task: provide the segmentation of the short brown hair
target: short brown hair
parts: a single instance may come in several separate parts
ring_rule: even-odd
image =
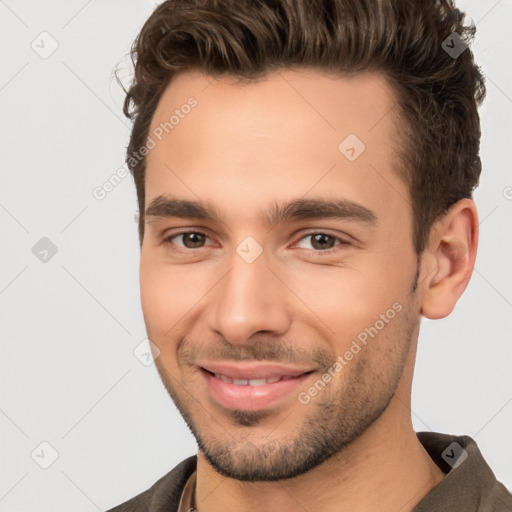
[[[479,157],[480,123],[477,108],[484,99],[486,91],[483,77],[468,46],[456,59],[444,49],[448,37],[456,37],[459,43],[469,45],[476,31],[474,24],[463,26],[465,14],[455,7],[452,0],[167,0],[158,6],[146,22],[130,49],[135,74],[126,95],[123,110],[125,116],[134,121],[125,159],[136,184],[139,210],[139,236],[141,245],[144,234],[145,182],[145,158],[132,158],[145,145],[153,115],[163,92],[176,73],[195,67],[212,76],[228,75],[250,80],[281,69],[303,67],[334,72],[340,76],[366,71],[381,71],[394,85],[400,118],[403,125],[403,139],[397,162],[399,173],[408,185],[413,211],[413,244],[419,255],[424,249],[432,223],[461,198],[470,198],[479,180],[482,165]],[[453,39],[449,39],[449,47],[454,45]]]

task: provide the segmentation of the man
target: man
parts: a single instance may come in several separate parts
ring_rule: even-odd
[[[463,25],[464,16],[449,1],[361,0],[261,0],[257,1],[171,0],[160,5],[146,22],[134,46],[135,74],[123,111],[135,121],[126,157],[138,188],[141,298],[145,322],[160,378],[198,442],[199,449],[146,491],[111,511],[270,511],[497,511],[512,510],[512,495],[497,481],[471,437],[413,431],[410,409],[412,378],[421,317],[436,319],[448,316],[470,280],[479,239],[477,211],[471,197],[480,175],[478,106],[485,96],[485,86],[467,43],[475,28]]]

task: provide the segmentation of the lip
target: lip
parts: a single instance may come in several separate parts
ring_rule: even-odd
[[[268,379],[276,377],[295,377],[313,370],[312,368],[299,368],[280,364],[258,363],[243,363],[215,362],[209,363],[199,364],[198,366],[211,372],[224,375],[233,379]]]
[[[228,409],[233,409],[245,411],[255,411],[265,409],[276,404],[281,400],[287,397],[303,385],[304,387],[305,382],[313,376],[315,372],[304,373],[294,376],[288,375],[286,379],[271,383],[264,384],[259,386],[243,385],[237,385],[220,379],[211,374],[204,367],[200,367],[200,372],[203,376],[205,380],[209,395],[216,403]],[[243,377],[248,374],[246,370],[244,374],[241,368],[236,378],[247,379],[251,378],[271,378],[273,375],[267,374],[263,377],[261,377],[262,371],[260,366],[257,374],[255,373],[250,377]],[[274,365],[271,370],[276,375],[276,368]],[[227,374],[220,372],[214,372],[216,373]]]

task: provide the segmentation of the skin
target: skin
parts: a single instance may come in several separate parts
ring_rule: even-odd
[[[382,74],[364,73],[350,79],[309,70],[280,70],[260,81],[243,85],[226,76],[215,80],[195,69],[177,75],[163,94],[151,124],[150,132],[194,95],[199,104],[147,154],[146,207],[157,197],[170,193],[174,198],[210,202],[218,211],[222,221],[158,216],[147,216],[140,263],[141,300],[148,336],[160,352],[155,361],[160,377],[198,442],[196,509],[200,512],[279,510],[283,512],[300,510],[409,511],[445,476],[418,442],[411,422],[411,386],[421,316],[441,319],[449,314],[468,283],[474,263],[478,239],[476,207],[470,199],[460,200],[433,226],[427,247],[418,260],[412,242],[412,214],[408,189],[394,169],[398,119],[392,89]],[[225,409],[213,400],[197,363],[206,359],[218,361],[268,361],[315,368],[311,381],[262,412]],[[375,213],[376,224],[350,219],[307,219],[286,221],[269,228],[258,215],[263,208],[300,198],[343,199],[359,204]],[[371,326],[397,302],[402,308],[307,405],[300,402],[296,393],[308,390],[349,348],[360,332]],[[352,132],[367,146],[352,163],[338,149],[338,145]],[[247,236],[252,236],[264,250],[254,262],[248,264],[235,250]],[[183,229],[205,235],[191,239],[176,235]],[[309,235],[330,234],[319,244]]]

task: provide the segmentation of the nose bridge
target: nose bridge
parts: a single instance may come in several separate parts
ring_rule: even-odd
[[[267,266],[270,262],[263,251],[254,260],[254,248],[249,240],[247,243],[242,242],[233,254],[229,271],[219,283],[214,299],[210,306],[213,311],[210,317],[210,328],[218,332],[229,341],[233,343],[244,343],[254,332],[263,331],[282,333],[288,326],[288,314],[284,294],[283,286]]]

